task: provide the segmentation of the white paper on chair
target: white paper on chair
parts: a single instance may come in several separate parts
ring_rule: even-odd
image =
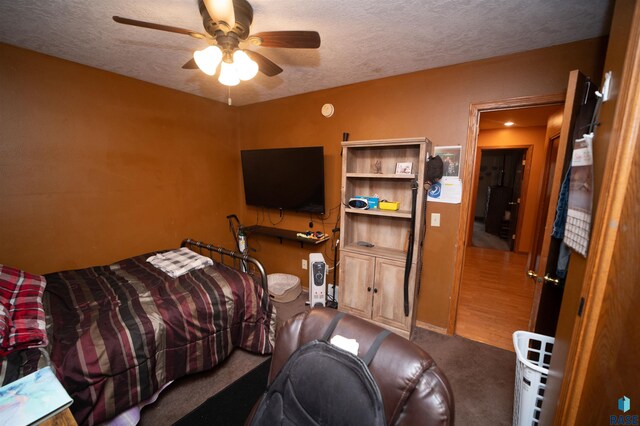
[[[359,343],[354,339],[349,339],[344,337],[340,335],[336,335],[331,338],[330,343],[335,346],[347,351],[357,356],[358,355]]]

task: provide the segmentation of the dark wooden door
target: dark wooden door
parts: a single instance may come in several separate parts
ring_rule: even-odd
[[[518,150],[519,156],[515,166],[513,189],[512,198],[508,206],[510,219],[508,223],[509,231],[509,246],[511,251],[513,251],[515,247],[517,227],[522,196],[522,188],[525,171],[525,163],[527,155],[527,149]]]
[[[570,164],[573,140],[587,132],[593,115],[597,99],[595,95],[597,88],[586,76],[578,71],[571,71],[565,104],[562,128],[559,137],[552,139],[549,148],[543,186],[546,190],[545,203],[547,207],[543,212],[544,220],[539,220],[537,233],[542,242],[535,245],[536,250],[531,257],[527,275],[536,281],[536,292],[534,297],[533,324],[534,332],[554,337],[564,290],[564,278],[557,276],[558,261],[562,240],[551,237],[558,204],[558,198],[562,181]]]

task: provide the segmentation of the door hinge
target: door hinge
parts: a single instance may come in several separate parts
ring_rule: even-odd
[[[581,317],[582,315],[585,302],[585,301],[584,297],[581,297],[579,303],[578,312],[578,316]]]
[[[526,160],[523,159],[522,161],[522,165],[525,166],[526,164]]]
[[[516,239],[516,235],[514,234],[512,234],[512,240],[515,240]]]

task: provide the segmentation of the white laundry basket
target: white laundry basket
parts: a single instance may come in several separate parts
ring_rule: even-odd
[[[513,426],[530,426],[539,424],[541,411],[554,342],[555,338],[524,331],[517,331],[512,334],[517,360],[514,395]]]
[[[300,295],[302,288],[301,290],[300,278],[291,274],[277,273],[267,275],[269,295],[274,301],[287,303],[294,300]]]

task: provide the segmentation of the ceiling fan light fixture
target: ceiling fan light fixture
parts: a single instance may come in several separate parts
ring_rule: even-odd
[[[209,75],[214,75],[218,66],[222,59],[223,54],[221,50],[216,46],[209,46],[202,50],[194,52],[194,59],[199,68],[205,73]]]
[[[240,80],[235,64],[223,61],[220,68],[220,74],[218,80],[221,84],[228,86],[235,86],[239,84]]]
[[[234,29],[236,21],[233,0],[204,0],[205,7],[213,20],[227,25],[229,30]]]
[[[218,82],[229,87],[254,78],[259,72],[270,78],[281,73],[283,69],[259,52],[241,49],[240,44],[273,48],[315,49],[320,47],[320,35],[315,31],[270,31],[251,34],[250,28],[253,21],[254,11],[248,0],[197,0],[198,5],[205,33],[183,28],[115,16],[112,18],[117,23],[185,35],[205,41],[210,45],[205,48],[194,52],[193,57],[182,66],[183,69],[199,69],[209,76],[214,76],[218,71]]]
[[[258,64],[250,58],[244,51],[240,50],[236,50],[233,55],[233,61],[235,66],[237,70],[238,76],[241,80],[245,81],[249,80],[253,78],[257,75],[259,68]]]

